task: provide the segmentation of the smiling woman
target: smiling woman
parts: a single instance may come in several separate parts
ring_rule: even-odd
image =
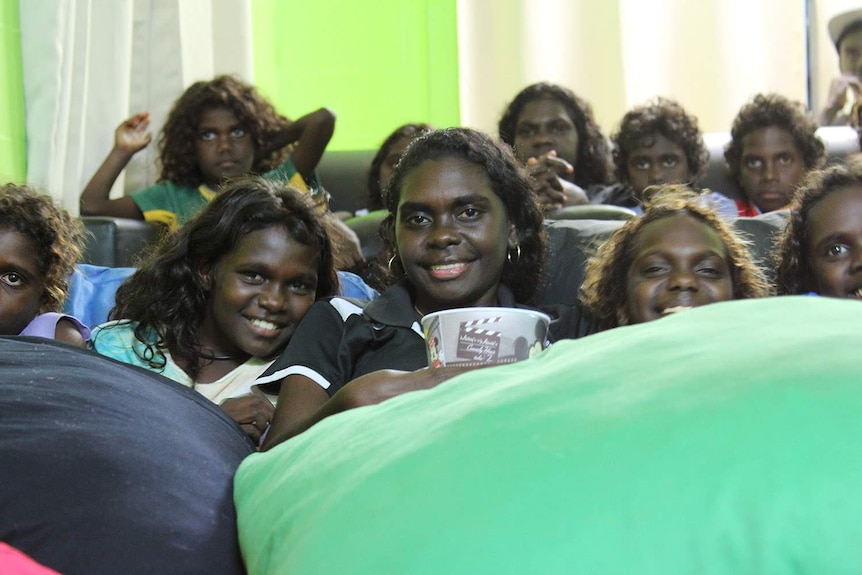
[[[256,440],[267,427],[273,410],[270,400],[251,393],[251,384],[284,348],[316,298],[335,294],[338,286],[329,239],[311,205],[298,191],[262,178],[243,178],[233,181],[197,216],[165,241],[117,291],[117,305],[110,316],[116,320],[96,328],[93,338],[94,349],[103,355],[151,370],[193,388],[218,404]]]
[[[357,406],[377,403],[409,391],[430,388],[463,371],[475,368],[449,367],[427,369],[426,345],[419,321],[425,314],[445,309],[484,306],[514,307],[530,299],[541,277],[545,256],[546,239],[540,212],[532,199],[530,183],[509,149],[493,142],[488,136],[470,129],[454,128],[430,132],[414,140],[396,167],[384,199],[388,214],[381,227],[390,256],[389,267],[396,284],[364,308],[340,297],[315,303],[301,324],[291,344],[259,382],[280,382],[279,402],[265,448],[294,436],[329,415]]]

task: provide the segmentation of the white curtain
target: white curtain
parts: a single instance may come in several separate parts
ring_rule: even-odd
[[[20,7],[27,133],[28,181],[51,193],[73,213],[78,214],[78,200],[81,190],[113,146],[114,129],[128,116],[141,110],[150,110],[153,134],[157,135],[174,100],[194,81],[210,78],[219,73],[234,73],[251,82],[250,11],[249,0],[21,0]],[[135,157],[112,191],[113,198],[152,184],[157,176],[155,142]]]
[[[590,102],[602,127],[609,133],[629,108],[657,95],[674,98],[699,118],[703,131],[726,131],[741,104],[760,91],[775,91],[807,103],[806,26],[806,1],[796,0],[458,0],[460,80],[461,86],[461,119],[464,124],[496,133],[496,123],[505,106],[523,86],[543,79],[565,85]]]

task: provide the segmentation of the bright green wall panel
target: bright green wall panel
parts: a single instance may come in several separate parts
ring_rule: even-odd
[[[26,176],[26,159],[25,116],[18,0],[0,0],[0,77],[2,81],[0,85],[0,181],[23,181]]]
[[[256,0],[252,3],[255,84],[273,101],[280,112],[292,118],[324,105],[337,113],[335,136],[328,147],[332,150],[376,149],[388,133],[402,123],[425,121],[440,127],[459,125],[456,0]]]

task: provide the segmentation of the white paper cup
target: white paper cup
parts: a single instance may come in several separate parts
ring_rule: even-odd
[[[445,310],[428,314],[421,319],[425,338],[429,367],[490,365],[513,363],[530,357],[546,347],[550,317],[543,313],[531,310],[502,307],[473,307]]]

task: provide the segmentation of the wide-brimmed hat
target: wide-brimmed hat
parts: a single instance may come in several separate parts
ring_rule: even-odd
[[[837,48],[840,41],[847,30],[853,25],[857,23],[862,23],[862,8],[838,14],[829,20],[828,25],[828,32],[833,43]]]

